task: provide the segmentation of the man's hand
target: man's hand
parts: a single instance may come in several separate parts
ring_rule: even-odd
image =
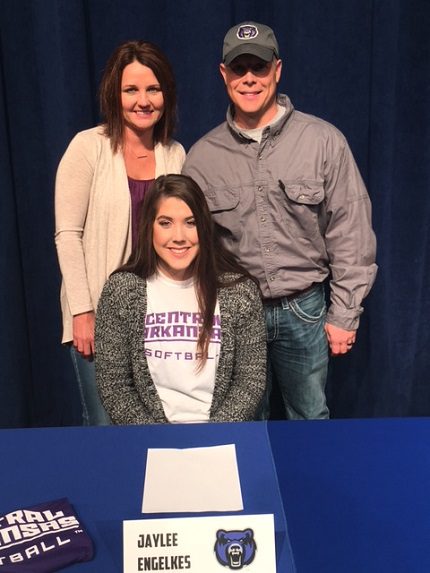
[[[88,312],[73,316],[73,344],[76,350],[85,358],[91,358],[94,353],[94,341],[95,319],[95,315],[93,311]]]
[[[356,331],[348,331],[340,328],[328,323],[326,323],[324,328],[326,333],[331,352],[333,356],[345,354],[350,350],[356,339]]]

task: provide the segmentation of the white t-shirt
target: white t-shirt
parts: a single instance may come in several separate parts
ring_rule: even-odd
[[[208,421],[220,351],[221,329],[219,305],[217,300],[214,316],[214,324],[208,351],[208,358],[202,370],[197,373],[197,344],[200,322],[200,317],[194,284],[194,279],[183,281],[175,281],[158,273],[147,280],[147,313],[145,318],[144,347],[151,376],[160,397],[167,419],[171,422],[203,422]]]
[[[264,130],[268,126],[272,125],[278,121],[286,112],[285,108],[277,103],[277,112],[275,116],[268,124],[261,127],[249,129],[245,129],[240,127],[235,123],[236,127],[241,133],[249,138],[261,143],[262,135]]]

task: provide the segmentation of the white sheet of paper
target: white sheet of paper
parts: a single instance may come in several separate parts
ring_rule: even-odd
[[[217,511],[238,511],[243,510],[243,504],[235,445],[230,444],[218,446],[197,448],[175,449],[148,449],[142,506],[142,513],[163,513]]]

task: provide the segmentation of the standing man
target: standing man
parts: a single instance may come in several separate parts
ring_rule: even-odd
[[[270,27],[254,22],[245,22],[230,29],[225,36],[220,70],[231,102],[225,122],[207,134],[191,148],[183,170],[203,188],[215,221],[219,224],[227,246],[259,281],[264,302],[267,323],[269,370],[268,388],[273,377],[280,387],[288,419],[329,418],[325,394],[329,347],[333,356],[348,353],[355,341],[363,298],[368,294],[376,275],[375,255],[376,241],[371,226],[371,207],[368,195],[345,138],[335,127],[318,118],[296,111],[286,95],[276,93],[282,69],[277,40]],[[326,312],[323,281],[330,276],[330,305]],[[262,416],[268,417],[268,395]]]

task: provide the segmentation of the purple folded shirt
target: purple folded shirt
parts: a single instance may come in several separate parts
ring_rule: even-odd
[[[48,573],[57,571],[71,564],[92,559],[94,553],[92,541],[84,529],[72,507],[66,498],[57,500],[22,509],[16,510],[0,516],[0,573]]]

